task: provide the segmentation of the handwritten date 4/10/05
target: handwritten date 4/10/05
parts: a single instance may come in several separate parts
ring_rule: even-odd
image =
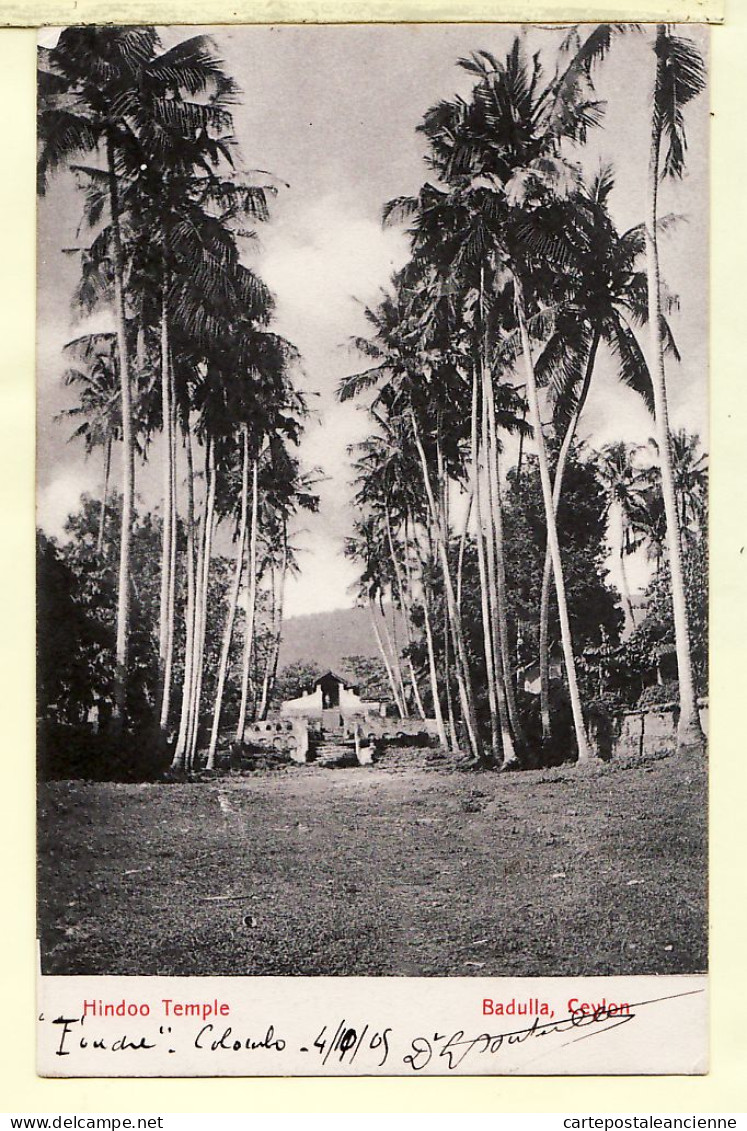
[[[389,1044],[391,1028],[375,1029],[366,1023],[361,1029],[341,1020],[334,1031],[327,1025],[323,1026],[312,1044],[299,1046],[299,1052],[317,1054],[325,1065],[330,1061],[334,1064],[352,1064],[360,1053],[364,1055],[374,1053],[379,1067],[383,1067],[389,1055]],[[265,1039],[259,1042],[245,1039],[234,1035],[231,1027],[225,1028],[220,1036],[214,1036],[215,1027],[210,1023],[203,1026],[195,1039],[195,1048],[238,1052],[246,1049],[269,1048],[281,1053],[285,1051],[287,1043],[283,1038],[275,1036],[274,1027],[270,1025]]]

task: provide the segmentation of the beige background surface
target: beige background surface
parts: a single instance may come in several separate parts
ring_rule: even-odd
[[[716,21],[722,19],[726,0],[596,0],[591,5],[577,0],[482,0],[319,0],[195,0],[0,0],[0,25],[63,24],[75,21],[81,22],[178,23],[324,22],[415,21],[540,21],[561,19],[568,22],[615,19]]]
[[[0,505],[4,523],[0,563],[3,606],[0,669],[4,774],[0,818],[0,855],[4,865],[0,1063],[2,1109],[15,1112],[380,1111],[482,1111],[735,1112],[747,1110],[747,1086],[743,1083],[747,1043],[744,1017],[746,932],[744,849],[745,746],[742,707],[747,691],[745,680],[747,496],[744,456],[747,446],[744,347],[744,267],[747,221],[745,108],[747,101],[747,3],[727,0],[725,24],[714,29],[712,45],[713,88],[711,461],[712,473],[712,621],[711,720],[712,1072],[704,1078],[567,1079],[393,1080],[386,1085],[362,1080],[155,1080],[132,1082],[40,1080],[34,1073],[34,830],[33,687],[34,151],[34,31],[0,30],[0,85],[3,113],[3,170],[0,179],[0,223],[3,253],[0,272]],[[325,15],[330,19],[385,18],[395,10],[388,5],[259,5],[252,8],[255,19]],[[409,0],[408,17],[512,18],[517,5],[456,5],[414,4]],[[64,18],[72,3],[0,3],[0,23]],[[713,18],[723,8],[720,3],[670,2],[659,5],[657,14]],[[154,7],[134,3],[106,5],[106,17],[148,18]],[[555,17],[610,15],[610,3],[582,11],[555,3]],[[187,4],[162,2],[159,19],[184,20]],[[521,14],[548,18],[550,5],[524,1]],[[217,6],[193,4],[194,20],[207,21]],[[78,3],[77,19],[96,6]],[[652,6],[641,3],[632,14],[639,17]],[[249,12],[249,5],[233,5],[231,11]]]

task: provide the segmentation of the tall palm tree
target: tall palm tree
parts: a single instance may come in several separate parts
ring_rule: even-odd
[[[358,599],[368,607],[372,628],[387,676],[394,703],[401,718],[408,716],[401,671],[398,666],[399,658],[393,648],[387,624],[384,602],[385,594],[390,591],[393,580],[393,569],[386,535],[381,525],[373,515],[366,516],[353,522],[353,533],[346,538],[344,548],[345,556],[359,564],[361,569],[358,587]]]
[[[396,198],[385,207],[385,222],[409,215],[415,220],[411,233],[414,254],[432,265],[441,284],[434,291],[435,302],[442,295],[461,306],[462,334],[470,343],[465,351],[471,355],[465,368],[472,369],[470,429],[469,439],[471,478],[470,496],[477,525],[476,540],[480,578],[484,648],[494,757],[508,766],[517,762],[513,743],[522,739],[508,657],[508,620],[505,596],[505,565],[503,556],[501,500],[498,476],[499,441],[495,427],[496,397],[505,399],[506,385],[495,381],[492,360],[498,298],[491,287],[495,265],[492,233],[479,196],[462,183],[451,191],[440,191],[429,183],[416,198]],[[500,424],[515,431],[519,420],[503,411]]]
[[[288,575],[299,571],[296,548],[291,542],[294,520],[300,512],[317,513],[319,505],[319,496],[316,489],[323,478],[322,469],[316,466],[304,472],[297,457],[293,455],[286,437],[279,433],[273,437],[267,480],[262,486],[263,518],[263,556],[262,571],[270,573],[271,607],[270,638],[266,658],[259,703],[254,717],[265,719],[274,690],[283,628],[285,589]],[[291,443],[296,445],[302,422],[298,420],[298,433],[293,434]]]
[[[115,109],[136,90],[140,69],[152,56],[156,39],[154,29],[66,28],[52,51],[40,50],[40,83],[39,136],[40,140],[39,185],[43,192],[48,175],[80,154],[92,153],[103,147],[108,190],[111,231],[111,253],[114,281],[114,310],[119,358],[123,452],[122,481],[122,510],[118,590],[114,719],[121,726],[126,714],[130,605],[130,556],[134,492],[134,458],[130,358],[125,316],[125,267],[122,242],[118,142],[127,125],[125,115]]]
[[[126,261],[123,223],[132,213],[132,204],[144,171],[163,156],[164,140],[176,131],[196,137],[215,121],[216,109],[205,95],[209,82],[217,95],[227,94],[231,85],[207,49],[204,36],[162,53],[155,28],[94,27],[65,29],[53,50],[40,49],[39,114],[39,185],[43,192],[50,174],[79,155],[92,154],[99,164],[79,167],[93,185],[105,186],[109,215],[107,241],[113,276],[113,299],[120,371],[123,456],[122,493],[123,497],[118,594],[115,699],[115,718],[121,724],[125,718],[130,616],[130,554],[134,488],[134,441],[132,415],[131,361],[126,322]]]
[[[591,388],[598,349],[605,343],[615,363],[617,380],[639,393],[648,407],[654,409],[649,370],[633,329],[647,322],[646,273],[637,263],[645,247],[644,227],[640,224],[619,235],[608,210],[608,199],[615,184],[611,168],[603,166],[588,184],[582,182],[574,199],[574,209],[569,219],[572,225],[573,273],[575,277],[567,304],[560,312],[536,365],[539,382],[547,384],[554,407],[555,429],[563,436],[554,470],[553,502],[556,513],[560,502],[565,468]],[[549,688],[549,624],[552,565],[548,548],[545,558],[541,595],[539,653],[543,738],[550,736]],[[670,327],[663,322],[666,348],[678,357]]]
[[[448,482],[464,477],[464,428],[459,406],[464,387],[463,353],[451,349],[454,309],[452,301],[426,263],[417,260],[395,280],[395,292],[385,297],[377,309],[365,311],[374,332],[370,338],[357,337],[352,345],[374,363],[368,369],[344,379],[337,394],[344,401],[372,388],[378,388],[372,406],[401,419],[407,428],[420,470],[429,519],[429,529],[441,568],[449,627],[454,647],[455,673],[463,719],[472,762],[481,763],[483,756],[468,658],[456,597],[449,551]]]
[[[376,419],[382,434],[373,435],[349,448],[347,454],[358,457],[354,462],[357,490],[354,500],[357,507],[370,509],[377,516],[384,528],[393,572],[397,605],[402,613],[406,648],[406,663],[414,704],[421,717],[426,717],[412,659],[412,650],[414,643],[413,604],[414,598],[407,540],[402,541],[402,534],[413,510],[412,495],[417,481],[412,449],[402,431],[401,421],[389,420],[377,413]]]
[[[677,738],[679,749],[704,747],[704,740],[695,695],[682,556],[681,538],[673,466],[661,319],[661,285],[657,234],[659,184],[662,177],[681,178],[685,167],[686,141],[683,110],[705,87],[705,70],[703,60],[695,44],[689,39],[675,35],[669,25],[659,24],[655,33],[654,48],[656,60],[648,177],[646,237],[650,344],[656,427],[667,530],[667,542],[671,579],[680,704]]]
[[[232,136],[231,108],[239,89],[225,73],[210,39],[199,35],[177,45],[148,70],[138,137],[141,161],[138,179],[138,242],[136,253],[144,294],[152,307],[154,321],[160,324],[160,416],[164,437],[163,494],[164,502],[159,639],[160,723],[163,732],[169,717],[174,575],[175,493],[174,376],[172,358],[175,337],[184,337],[185,329],[208,353],[216,340],[223,341],[237,310],[244,319],[257,313],[257,302],[268,304],[255,277],[240,264],[234,232],[247,236],[246,223],[267,219],[267,190],[248,183],[236,171],[237,151]],[[162,103],[162,75],[170,73],[180,81],[180,97],[173,101],[172,113],[164,118]],[[249,310],[243,303],[247,277],[257,293]]]
[[[635,616],[630,594],[625,563],[627,557],[640,546],[640,518],[646,512],[648,477],[632,463],[630,446],[620,441],[605,445],[596,455],[594,468],[605,493],[605,510],[609,521],[616,521],[618,528],[617,539],[622,598],[628,622],[631,626],[635,627]]]
[[[705,741],[700,723],[695,695],[683,568],[680,523],[677,511],[664,353],[665,342],[662,319],[662,290],[658,250],[659,210],[659,185],[664,178],[679,179],[684,173],[687,144],[684,109],[705,89],[706,75],[704,61],[696,45],[690,38],[679,35],[670,24],[657,24],[651,33],[654,63],[651,127],[649,145],[645,234],[651,370],[657,438],[666,526],[666,539],[671,571],[672,599],[679,684],[680,708],[677,739],[678,749],[703,748]],[[576,28],[569,33],[568,45],[574,52],[574,66],[590,74],[594,64],[608,53],[613,39],[626,25],[604,25],[598,27],[583,41]]]
[[[683,428],[672,433],[673,474],[683,550],[685,554],[704,537],[707,529],[708,473],[707,455],[701,450],[699,437]],[[648,558],[654,562],[657,574],[659,574],[666,555],[666,519],[658,458],[658,445],[653,438],[641,450],[637,461],[644,486],[645,506],[634,515],[635,533],[645,546]]]
[[[100,559],[103,555],[112,448],[121,435],[120,386],[114,336],[110,334],[85,335],[66,344],[65,352],[70,363],[63,376],[64,385],[77,387],[78,393],[78,404],[61,412],[56,419],[82,420],[69,439],[84,439],[86,456],[90,456],[97,448],[104,448],[103,484],[96,552]]]
[[[706,523],[709,478],[707,454],[700,448],[700,437],[682,428],[671,433],[674,483],[681,534],[685,545],[690,537],[702,534]]]
[[[412,210],[424,216],[435,199],[440,207],[448,197],[456,203],[466,198],[471,209],[482,217],[480,239],[489,241],[496,268],[497,285],[510,293],[523,363],[530,418],[538,456],[550,554],[553,565],[566,670],[580,762],[590,757],[583,721],[552,496],[552,484],[543,434],[531,337],[532,323],[540,326],[551,318],[559,298],[568,292],[566,265],[568,259],[567,212],[563,205],[576,191],[579,172],[563,158],[562,144],[567,141],[583,141],[589,128],[599,122],[599,105],[591,98],[581,69],[556,75],[546,82],[538,57],[527,60],[519,37],[502,63],[488,52],[478,52],[461,64],[478,78],[469,102],[460,98],[440,103],[427,113],[421,128],[429,138],[432,164],[447,189],[426,185]]]

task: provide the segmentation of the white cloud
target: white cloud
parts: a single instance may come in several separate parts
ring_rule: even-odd
[[[80,467],[61,467],[52,480],[37,492],[37,523],[47,535],[60,538],[64,536],[64,525],[68,515],[78,509],[83,492],[93,492],[96,488],[95,470],[92,466],[84,465]]]
[[[342,556],[341,552],[337,554],[315,552],[302,555],[302,575],[288,577],[286,592],[285,611],[288,617],[353,606],[355,596],[349,591],[356,581],[356,567]]]
[[[364,436],[370,425],[355,406],[338,404],[333,393],[341,377],[361,363],[359,358],[344,349],[352,334],[365,332],[364,305],[376,303],[380,291],[407,259],[407,241],[401,231],[383,229],[377,216],[368,215],[355,198],[345,194],[312,199],[299,196],[280,205],[272,225],[262,231],[262,249],[257,268],[277,298],[277,328],[301,349],[308,387],[321,393],[309,406],[321,412],[321,423],[310,420],[300,450],[305,467],[321,466],[328,480],[319,486],[320,514],[299,516],[298,526],[303,528],[294,539],[299,548],[300,577],[289,579],[286,600],[288,616],[347,606],[353,602],[349,590],[357,571],[342,555],[343,539],[350,529],[349,484],[352,474],[346,447]]]
[[[341,198],[328,197],[288,207],[262,236],[264,249],[260,259],[261,273],[278,298],[278,314],[282,321],[290,320],[317,344],[331,332],[337,344],[349,333],[350,318],[359,304],[373,301],[393,272],[403,265],[407,254],[406,241],[402,233],[393,229],[386,230],[374,219],[357,211]]]

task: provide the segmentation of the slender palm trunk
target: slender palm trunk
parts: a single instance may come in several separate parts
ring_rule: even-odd
[[[661,326],[661,296],[657,233],[658,188],[661,139],[661,116],[655,113],[653,119],[648,172],[647,215],[645,232],[646,248],[651,367],[657,440],[659,448],[662,490],[666,520],[667,545],[669,557],[679,686],[680,708],[677,736],[678,749],[703,748],[705,741],[700,723],[695,694],[678,515],[674,480]],[[657,53],[654,105],[659,104],[663,61]],[[657,27],[657,44],[666,33],[665,24]]]
[[[280,650],[282,639],[282,629],[284,613],[284,595],[287,570],[280,579],[280,591],[278,615],[278,625],[274,641],[272,661],[269,680],[267,685],[263,707],[260,718],[266,719],[272,699],[275,693]]]
[[[285,601],[286,585],[289,568],[289,552],[287,523],[284,517],[283,522],[283,551],[277,608],[277,627],[276,631],[270,682],[268,692],[268,700],[266,706],[266,712],[275,691],[285,611]]]
[[[519,763],[514,743],[522,743],[522,730],[515,697],[508,631],[508,608],[504,548],[502,503],[500,491],[499,448],[495,412],[495,394],[492,369],[489,360],[488,322],[485,311],[484,269],[480,281],[480,310],[482,327],[481,372],[483,431],[482,446],[486,462],[487,565],[489,580],[488,592],[493,633],[493,650],[495,667],[497,704],[503,744],[503,768],[516,767]]]
[[[519,278],[514,274],[515,302],[517,318],[519,324],[526,377],[530,416],[537,450],[548,538],[551,554],[555,583],[567,680],[571,703],[578,754],[578,761],[582,763],[590,760],[591,753],[586,734],[577,679],[562,567],[552,495],[552,487],[541,421],[539,402],[529,336],[526,323],[523,288]]]
[[[404,541],[403,556],[405,581],[401,596],[404,606],[408,646],[412,646],[414,641],[413,602],[414,591],[410,557],[409,525],[409,517],[406,511],[404,519]],[[416,709],[422,719],[427,718],[412,658],[408,655],[408,667]]]
[[[268,660],[258,716],[260,720],[266,719],[276,683],[284,615],[285,592],[288,569],[288,548],[287,527],[284,520],[283,525],[283,552],[279,574],[278,592],[273,612],[273,639],[270,656]]]
[[[168,315],[165,280],[161,302],[161,390],[163,429],[165,444],[163,472],[163,515],[161,561],[159,631],[159,686],[158,693],[160,730],[164,731],[167,725],[170,692],[166,687],[165,674],[169,632],[170,593],[172,587],[171,564],[173,506],[172,489],[173,477],[171,463],[172,458],[171,425],[172,421]]]
[[[481,493],[478,418],[478,406],[480,387],[477,363],[473,365],[471,416],[471,477],[476,523],[475,535],[479,577],[483,644],[491,733],[491,749],[494,760],[500,762],[502,754],[501,729],[499,722],[496,689],[496,674],[493,649],[493,627],[490,612],[490,602],[488,592],[489,583],[487,574]]]
[[[444,668],[443,687],[446,704],[448,727],[448,741],[445,747],[455,754],[459,754],[459,747],[451,688],[450,651],[450,633],[448,613],[444,602],[443,611],[443,664]],[[438,683],[437,664],[437,653],[434,635],[434,623],[431,613],[433,609],[433,590],[427,582],[423,561],[433,562],[435,558],[435,540],[432,515],[430,521],[425,523],[425,531],[427,539],[427,551],[423,554],[422,549],[418,544],[418,558],[420,566],[424,596],[424,610],[429,616],[428,626],[431,636],[431,649],[433,654],[434,674]],[[439,699],[439,713],[443,719]]]
[[[543,742],[551,738],[551,724],[549,700],[549,634],[550,600],[552,573],[552,559],[548,540],[544,560],[540,607],[539,648],[540,689],[540,698]],[[566,465],[588,395],[600,338],[599,330],[595,330],[586,363],[583,381],[575,409],[564,437],[558,457],[553,485],[553,511],[557,516]]]
[[[369,598],[368,607],[373,631],[386,671],[387,677],[395,704],[399,713],[403,718],[403,708],[400,696],[400,689],[397,682],[394,671],[377,622],[376,605],[373,598]]]
[[[625,562],[628,552],[628,536],[629,520],[624,508],[621,505],[620,541],[619,560],[621,588],[621,595],[627,616],[633,629],[636,623]]]
[[[405,686],[401,663],[399,642],[397,635],[397,613],[392,594],[390,589],[390,603],[392,626],[390,631],[385,610],[382,590],[379,594],[379,603],[386,642],[392,661],[392,665],[399,690],[400,713],[402,718],[409,717]]]
[[[385,645],[387,649],[398,690],[398,708],[402,718],[408,717],[408,712],[405,689],[400,660],[400,652],[396,629],[396,612],[390,591],[390,607],[392,615],[392,629],[390,630],[385,610],[383,592],[379,590],[378,601]]]
[[[188,750],[188,762],[190,769],[194,766],[196,759],[200,722],[200,713],[204,667],[204,658],[207,616],[207,607],[214,524],[214,514],[216,483],[214,443],[208,438],[206,446],[205,464],[206,484],[206,496],[203,517],[203,533],[200,554],[200,567],[198,574],[197,628],[195,645],[194,682]]]
[[[213,712],[213,717],[206,768],[210,770],[214,769],[223,703],[223,699],[228,668],[234,627],[243,571],[247,531],[248,504],[249,456],[248,429],[245,423],[242,427],[242,478],[239,533],[233,582],[224,631]]]
[[[192,755],[194,724],[194,700],[199,668],[199,643],[202,608],[202,581],[204,566],[204,558],[207,508],[204,504],[199,513],[199,519],[196,523],[196,554],[191,668],[191,679],[188,698],[185,761],[185,767],[188,772],[192,769]]]
[[[428,658],[429,675],[434,714],[439,742],[444,749],[448,749],[448,743],[441,706],[434,645],[429,605],[429,595],[424,585],[423,590],[423,604],[424,628]]]
[[[521,735],[517,712],[515,724],[510,717],[509,696],[513,694],[510,666],[507,662],[508,634],[505,601],[505,578],[503,556],[502,520],[500,495],[496,497],[497,473],[493,388],[488,365],[484,365],[482,373],[482,451],[486,465],[483,472],[485,482],[486,546],[486,565],[488,581],[488,593],[496,685],[496,700],[503,758],[502,765],[504,769],[517,767],[519,763],[513,737]]]
[[[550,611],[550,600],[552,577],[552,560],[548,543],[546,549],[543,571],[541,595],[539,637],[540,703],[542,734],[544,744],[550,740],[552,731],[550,707],[550,646],[549,633]]]
[[[251,525],[247,566],[248,595],[242,667],[240,710],[235,738],[237,742],[243,741],[247,715],[251,664],[253,652],[257,583],[258,506],[259,502],[258,480],[259,470],[259,454],[252,460],[252,500]]]
[[[409,652],[413,644],[410,595],[407,591],[407,587],[403,580],[403,572],[394,541],[389,508],[385,503],[384,512],[386,529],[391,560],[394,568],[396,584],[400,608],[402,612],[406,644],[408,651],[408,655],[406,663],[415,706],[420,718],[426,718],[411,656]],[[405,554],[408,552],[405,546]]]
[[[169,585],[167,603],[167,624],[166,647],[164,663],[164,692],[162,697],[160,725],[162,732],[166,736],[170,714],[174,655],[176,599],[177,536],[178,532],[176,491],[177,469],[177,425],[173,375],[170,368],[168,376],[171,406],[169,432],[169,452],[168,459],[170,475],[170,512],[171,516],[169,558]]]
[[[523,427],[519,435],[519,443],[516,472],[516,488],[518,494],[521,484],[523,457],[525,437]],[[522,426],[526,419],[526,406],[522,413]]]
[[[459,740],[456,722],[456,714],[452,689],[451,658],[454,653],[454,647],[451,626],[446,605],[444,603],[443,628],[444,650],[444,679],[451,751],[455,754],[459,753]]]
[[[489,496],[493,527],[495,562],[495,583],[496,621],[498,636],[496,654],[500,656],[508,717],[514,743],[522,747],[524,742],[523,732],[515,694],[515,672],[511,654],[508,626],[508,603],[505,561],[505,543],[503,525],[503,507],[500,488],[500,469],[498,440],[496,423],[492,375],[488,367],[487,377],[488,459],[489,481]],[[514,750],[514,760],[518,761]]]
[[[261,684],[259,703],[255,702],[254,715],[255,719],[262,721],[266,715],[270,676],[274,651],[277,628],[277,578],[274,564],[270,569],[270,611],[269,615],[270,627],[270,641],[266,649],[264,664],[264,671]]]
[[[111,436],[107,436],[105,447],[103,493],[100,514],[96,553],[100,560],[103,556],[105,531],[111,463],[112,444],[112,440]]]
[[[109,192],[112,232],[114,279],[114,304],[120,375],[122,429],[122,506],[117,611],[113,722],[120,729],[126,718],[131,603],[130,596],[130,565],[134,494],[134,437],[133,432],[131,374],[125,312],[124,283],[124,258],[121,235],[119,198],[115,159],[114,139],[110,132],[106,142],[109,180]]]
[[[471,488],[468,495],[467,507],[465,515],[464,522],[460,536],[457,560],[456,585],[456,595],[457,607],[461,616],[462,602],[463,578],[463,573],[465,553],[471,515],[474,502],[474,493]]]
[[[443,576],[447,612],[455,647],[455,666],[461,706],[472,758],[476,761],[482,761],[482,751],[465,647],[456,602],[446,542],[447,532],[443,523],[442,508],[436,504],[426,457],[415,413],[411,411],[414,438],[418,454],[429,507],[432,516],[435,539]]]
[[[183,683],[179,729],[172,762],[172,769],[181,770],[186,769],[186,757],[193,674],[195,619],[195,577],[194,466],[190,428],[188,420],[185,432],[185,443],[187,458],[187,515],[186,562],[187,596],[185,611],[185,651]]]

